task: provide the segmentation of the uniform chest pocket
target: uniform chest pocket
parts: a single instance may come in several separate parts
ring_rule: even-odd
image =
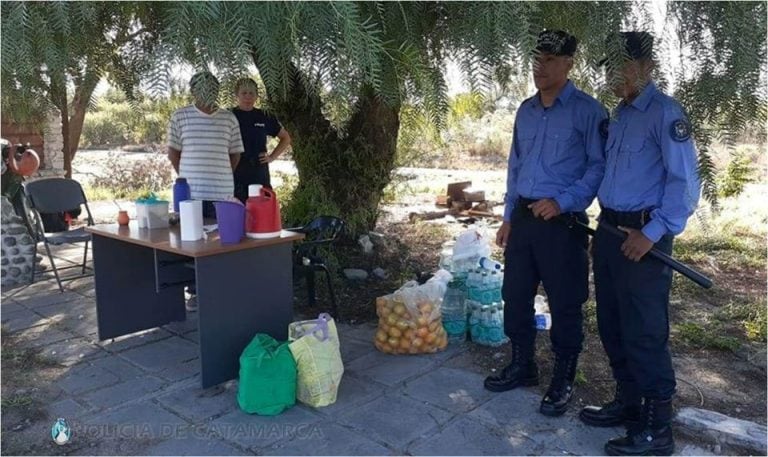
[[[646,139],[643,137],[625,137],[621,144],[620,153],[627,154],[636,154],[641,152],[645,144]]]
[[[574,140],[575,134],[574,136],[575,131],[571,128],[548,128],[546,135],[546,143],[545,147],[547,151],[557,156],[562,154]]]
[[[642,156],[640,155],[645,146],[646,139],[643,137],[625,137],[621,144],[619,151],[619,160],[621,160],[626,168],[631,168],[633,161],[637,162]]]
[[[516,134],[517,136],[516,141],[521,155],[528,154],[531,150],[533,146],[536,136],[536,132],[532,130],[526,130],[518,129]]]

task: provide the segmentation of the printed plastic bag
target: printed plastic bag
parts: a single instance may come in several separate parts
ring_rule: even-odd
[[[295,405],[297,376],[296,364],[287,343],[280,343],[272,337],[266,334],[257,334],[245,349],[240,357],[240,374],[237,398],[240,408],[245,412],[269,416],[276,415]]]
[[[440,270],[422,286],[414,281],[409,281],[393,294],[377,298],[376,304],[379,321],[378,329],[374,338],[374,344],[379,351],[392,354],[418,354],[438,352],[447,346],[447,336],[443,327],[441,317],[441,303],[449,282],[452,278],[451,274],[444,270]]]
[[[323,313],[313,320],[294,322],[289,325],[289,348],[296,362],[298,370],[297,399],[303,403],[313,407],[323,407],[335,403],[339,386],[344,370],[340,352],[340,347],[337,330],[334,321],[330,315]]]

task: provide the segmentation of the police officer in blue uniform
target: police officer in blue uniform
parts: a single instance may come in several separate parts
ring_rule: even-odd
[[[597,194],[601,207],[600,225],[593,241],[593,263],[599,332],[617,384],[616,395],[613,401],[601,407],[588,406],[580,412],[580,418],[589,425],[604,426],[627,425],[627,436],[609,441],[604,447],[608,455],[669,455],[675,450],[671,427],[672,399],[676,384],[668,343],[669,333],[668,308],[672,269],[644,255],[653,247],[668,254],[672,251],[673,237],[682,232],[698,202],[700,187],[697,171],[697,155],[690,136],[690,126],[681,106],[675,100],[659,91],[650,76],[653,68],[653,37],[646,32],[623,32],[608,38],[622,57],[607,58],[607,78],[613,92],[622,99],[612,116],[608,129],[605,175]],[[625,241],[602,228],[607,223],[627,233]]]
[[[564,413],[571,398],[578,356],[582,347],[582,306],[588,297],[588,259],[586,235],[552,219],[562,214],[587,221],[585,210],[593,200],[604,172],[604,138],[599,131],[606,126],[607,113],[598,101],[576,88],[568,78],[577,46],[577,39],[563,31],[544,31],[538,37],[534,67],[534,80],[539,93],[521,103],[517,113],[509,161],[504,221],[497,234],[497,244],[505,248],[505,272],[503,288],[505,331],[512,343],[512,361],[498,375],[488,377],[484,384],[486,389],[497,392],[538,384],[538,371],[534,356],[536,334],[533,301],[541,282],[546,290],[552,315],[551,340],[556,359],[550,385],[540,405],[540,413],[556,417]]]

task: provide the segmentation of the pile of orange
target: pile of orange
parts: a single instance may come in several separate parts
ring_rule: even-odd
[[[432,353],[445,349],[448,343],[446,333],[442,325],[440,313],[440,304],[424,301],[410,305],[406,305],[397,294],[377,298],[376,302],[377,314],[379,318],[378,329],[374,338],[374,344],[378,350],[391,354],[415,354]]]

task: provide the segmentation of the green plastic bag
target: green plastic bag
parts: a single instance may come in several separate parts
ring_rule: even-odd
[[[257,334],[245,349],[240,357],[240,374],[237,398],[240,408],[245,412],[268,416],[276,415],[293,406],[296,401],[297,369],[296,364],[287,343],[281,343],[266,334]]]

